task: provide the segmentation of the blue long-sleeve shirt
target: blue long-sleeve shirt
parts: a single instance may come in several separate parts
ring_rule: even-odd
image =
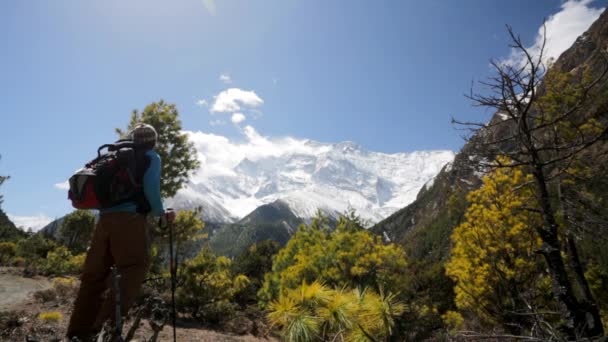
[[[155,216],[161,216],[164,212],[163,204],[161,199],[160,188],[161,164],[161,159],[157,152],[153,150],[149,150],[144,154],[149,158],[150,163],[143,176],[143,188],[144,194],[151,208],[151,213]],[[133,202],[126,202],[110,208],[100,210],[100,214],[115,212],[128,212],[137,213],[137,205]]]

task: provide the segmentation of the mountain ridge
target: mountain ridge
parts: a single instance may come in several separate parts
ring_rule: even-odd
[[[297,140],[290,138],[293,149],[286,149],[268,154],[254,153],[244,156],[234,163],[222,174],[208,175],[204,165],[198,172],[175,197],[168,201],[168,206],[183,209],[203,206],[203,219],[210,222],[235,223],[259,207],[279,200],[288,205],[295,215],[302,219],[311,219],[319,210],[329,216],[336,217],[345,212],[353,209],[364,219],[374,224],[413,201],[419,189],[437,174],[445,164],[453,160],[454,152],[447,150],[419,151],[392,154],[370,151],[351,141],[332,144],[322,143],[311,140]],[[203,156],[212,146],[201,143],[194,139],[195,147]],[[195,137],[202,132],[188,133]]]
[[[410,256],[426,262],[440,260],[448,255],[451,231],[462,219],[464,197],[469,191],[479,188],[484,171],[475,166],[480,159],[492,160],[495,156],[479,148],[485,143],[507,135],[509,128],[506,124],[484,131],[479,131],[470,138],[455,156],[453,161],[445,166],[436,176],[432,186],[421,188],[415,201],[375,224],[371,229],[375,233],[405,246]],[[572,72],[584,66],[588,66],[596,72],[603,68],[604,59],[599,57],[603,46],[605,50],[608,33],[608,12],[604,11],[592,26],[576,40],[572,46],[561,54],[552,67],[562,72]],[[497,112],[490,118],[490,123],[502,120],[501,113]],[[501,146],[501,150],[511,150],[510,145]],[[539,91],[544,91],[542,83]]]

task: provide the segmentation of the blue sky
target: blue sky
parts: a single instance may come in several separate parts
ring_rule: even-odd
[[[586,29],[607,1],[516,0],[511,2],[478,0],[454,1],[335,1],[129,0],[80,1],[76,0],[0,1],[0,99],[2,104],[0,134],[0,173],[13,177],[0,188],[5,197],[3,209],[24,224],[35,225],[71,211],[65,190],[55,187],[91,156],[98,145],[116,139],[112,129],[126,125],[130,111],[162,98],[178,105],[185,129],[221,135],[232,141],[246,140],[245,126],[267,137],[293,136],[326,142],[353,141],[367,149],[389,153],[433,149],[458,150],[464,143],[450,123],[451,115],[465,120],[481,120],[489,114],[473,107],[463,96],[473,80],[484,79],[489,73],[488,59],[510,57],[504,24],[512,25],[532,47],[543,19],[549,17],[557,55],[571,33]]]

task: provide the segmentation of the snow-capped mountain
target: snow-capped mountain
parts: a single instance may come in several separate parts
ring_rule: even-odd
[[[176,208],[187,208],[202,206],[204,218],[212,222],[233,222],[242,218],[261,205],[280,200],[286,203],[297,216],[306,219],[314,216],[318,210],[334,216],[352,208],[363,218],[373,223],[382,219],[415,200],[417,194],[423,185],[434,177],[446,163],[451,162],[455,154],[451,151],[424,151],[390,154],[368,151],[351,142],[332,144],[286,138],[272,140],[261,136],[249,126],[244,130],[249,141],[239,144],[230,143],[225,138],[209,134],[188,132],[198,151],[201,162],[201,169],[191,180],[168,204]],[[225,146],[213,146],[221,143]]]

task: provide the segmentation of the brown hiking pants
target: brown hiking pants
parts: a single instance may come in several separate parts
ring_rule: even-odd
[[[149,245],[146,221],[146,216],[139,214],[122,212],[102,214],[96,226],[82,272],[80,289],[76,299],[67,332],[69,339],[75,336],[83,340],[87,340],[101,329],[103,323],[108,319],[114,322],[116,308],[111,270],[111,265],[116,265],[121,276],[120,291],[122,313],[124,317],[139,292],[149,266]],[[109,295],[104,296],[104,292],[110,287]]]

